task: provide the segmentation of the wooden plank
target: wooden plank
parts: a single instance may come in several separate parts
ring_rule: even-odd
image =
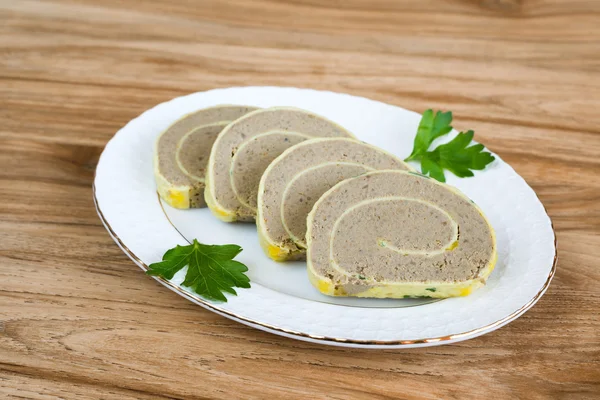
[[[268,398],[355,399],[430,398],[597,398],[600,393],[600,278],[600,128],[600,5],[597,1],[429,0],[418,2],[382,0],[317,1],[231,0],[164,2],[156,0],[123,1],[109,0],[0,1],[0,366],[0,394],[8,398],[198,398],[259,399]],[[227,320],[180,298],[143,274],[113,243],[96,216],[91,191],[95,166],[104,144],[128,121],[158,103],[197,90],[249,84],[298,86],[349,92],[420,111],[432,107],[454,111],[457,129],[475,129],[477,138],[507,161],[532,185],[547,208],[557,231],[560,261],[555,279],[540,303],[516,321],[488,335],[449,346],[398,351],[373,351],[326,347],[279,337]]]

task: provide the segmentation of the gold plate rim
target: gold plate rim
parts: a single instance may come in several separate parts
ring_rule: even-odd
[[[556,272],[558,256],[556,234],[552,220],[549,216],[545,207],[540,201],[550,221],[554,239],[554,255],[553,264],[547,279],[542,287],[533,298],[520,308],[502,319],[478,328],[464,332],[439,337],[407,340],[393,340],[387,341],[350,339],[313,335],[268,324],[242,316],[217,306],[198,296],[184,290],[178,285],[174,284],[168,280],[158,276],[151,276],[157,281],[189,300],[217,313],[234,320],[263,328],[267,331],[279,332],[300,339],[311,339],[318,342],[324,342],[342,344],[359,345],[363,347],[392,347],[397,348],[431,344],[441,342],[457,341],[475,337],[500,327],[516,319],[535,304],[542,296],[549,286]],[[102,212],[97,199],[95,183],[92,187],[94,204],[99,217],[111,236],[123,251],[144,271],[148,271],[148,266],[126,246],[114,231]]]

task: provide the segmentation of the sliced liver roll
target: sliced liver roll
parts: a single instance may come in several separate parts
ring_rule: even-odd
[[[309,277],[314,286],[325,294],[337,296],[382,297],[443,297],[462,296],[483,285],[494,267],[497,257],[494,231],[478,206],[455,188],[412,172],[396,171],[376,171],[340,182],[323,195],[316,203],[307,219],[307,261]]]
[[[306,228],[306,219],[313,206],[323,193],[342,180],[376,170],[387,169],[412,170],[409,166],[399,159],[386,151],[365,143],[347,138],[319,138],[305,141],[288,149],[273,161],[266,170],[262,177],[259,188],[257,225],[262,246],[268,256],[278,261],[304,258],[306,246],[305,238]]]
[[[225,221],[254,221],[256,214],[258,186],[263,172],[272,161],[286,149],[305,140],[317,137],[354,137],[350,133],[340,126],[322,117],[304,110],[288,107],[274,107],[250,113],[228,125],[219,135],[211,151],[207,175],[207,188],[205,198],[208,206],[215,215]]]
[[[189,165],[190,159],[196,157],[193,151],[199,151],[197,158],[204,158],[206,166],[211,148],[217,134],[230,122],[258,108],[254,107],[231,105],[224,105],[199,110],[186,115],[167,128],[157,139],[155,144],[154,165],[155,177],[159,194],[170,205],[177,208],[204,207],[204,175],[199,168]],[[184,159],[190,169],[183,170],[179,159]],[[193,131],[197,132],[187,140],[183,139]],[[184,148],[191,144],[194,146],[194,150]]]

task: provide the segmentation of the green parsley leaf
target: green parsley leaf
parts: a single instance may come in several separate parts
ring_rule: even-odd
[[[434,116],[433,110],[429,109],[424,112],[415,137],[413,150],[411,154],[405,161],[415,160],[419,159],[419,156],[427,152],[431,144],[435,139],[448,133],[452,130],[452,126],[450,124],[452,121],[452,113],[448,112],[444,113],[438,110]]]
[[[197,293],[208,299],[227,302],[224,292],[237,295],[233,287],[250,288],[249,278],[244,273],[249,270],[244,264],[233,260],[242,250],[241,246],[233,245],[204,245],[194,239],[193,244],[186,246],[177,246],[165,252],[161,262],[150,264],[146,274],[158,276],[171,280],[177,272],[187,265],[188,267],[185,278],[182,284],[190,288]]]
[[[450,125],[452,118],[451,112],[443,113],[439,111],[434,116],[432,110],[426,110],[423,115],[415,139],[413,151],[405,161],[420,161],[422,173],[442,182],[446,181],[443,169],[449,170],[459,177],[469,177],[473,176],[472,170],[481,170],[496,159],[488,152],[484,152],[484,145],[478,144],[467,147],[473,139],[474,134],[472,130],[460,133],[450,142],[440,145],[432,151],[427,150],[435,139],[448,133],[453,129]]]
[[[439,146],[433,151],[426,153],[422,160],[422,165],[423,173],[427,169],[431,177],[445,183],[445,177],[442,169],[447,169],[459,177],[471,177],[474,175],[472,170],[482,170],[496,158],[488,152],[484,152],[484,145],[478,144],[467,147],[472,141],[474,133],[471,129],[465,133],[461,132],[451,141],[445,144]],[[424,166],[425,159],[427,165]]]
[[[429,174],[429,176],[439,181],[445,182],[445,178],[443,170],[439,164],[439,163],[430,158],[428,154],[424,154],[421,159],[421,165],[422,173],[425,175]]]

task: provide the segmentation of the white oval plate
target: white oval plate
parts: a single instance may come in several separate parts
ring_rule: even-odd
[[[208,301],[180,286],[184,273],[183,269],[171,281],[155,277],[161,283],[182,296],[212,311],[250,326],[280,335],[318,343],[355,347],[382,348],[418,347],[455,342],[478,336],[496,329],[517,318],[534,304],[546,290],[555,271],[556,252],[554,232],[549,218],[535,193],[513,169],[499,158],[484,171],[472,178],[460,179],[447,172],[448,183],[459,188],[482,208],[496,230],[500,259],[486,286],[467,297],[447,299],[439,301],[332,298],[322,295],[310,285],[302,262],[289,265],[277,264],[266,257],[260,249],[254,224],[226,224],[212,217],[208,209],[176,210],[158,200],[153,175],[153,146],[157,135],[182,116],[197,109],[222,104],[241,104],[259,106],[296,106],[322,115],[346,127],[360,139],[383,148],[404,159],[410,153],[420,117],[417,113],[383,103],[344,94],[293,88],[263,87],[242,87],[199,92],[163,103],[145,112],[122,128],[107,145],[97,166],[95,182],[95,200],[99,215],[113,238],[130,258],[145,271],[150,263],[160,261],[165,250],[195,238],[206,244],[238,243],[245,250],[236,258],[248,266],[252,289],[238,289],[238,296],[229,296],[226,303]]]

